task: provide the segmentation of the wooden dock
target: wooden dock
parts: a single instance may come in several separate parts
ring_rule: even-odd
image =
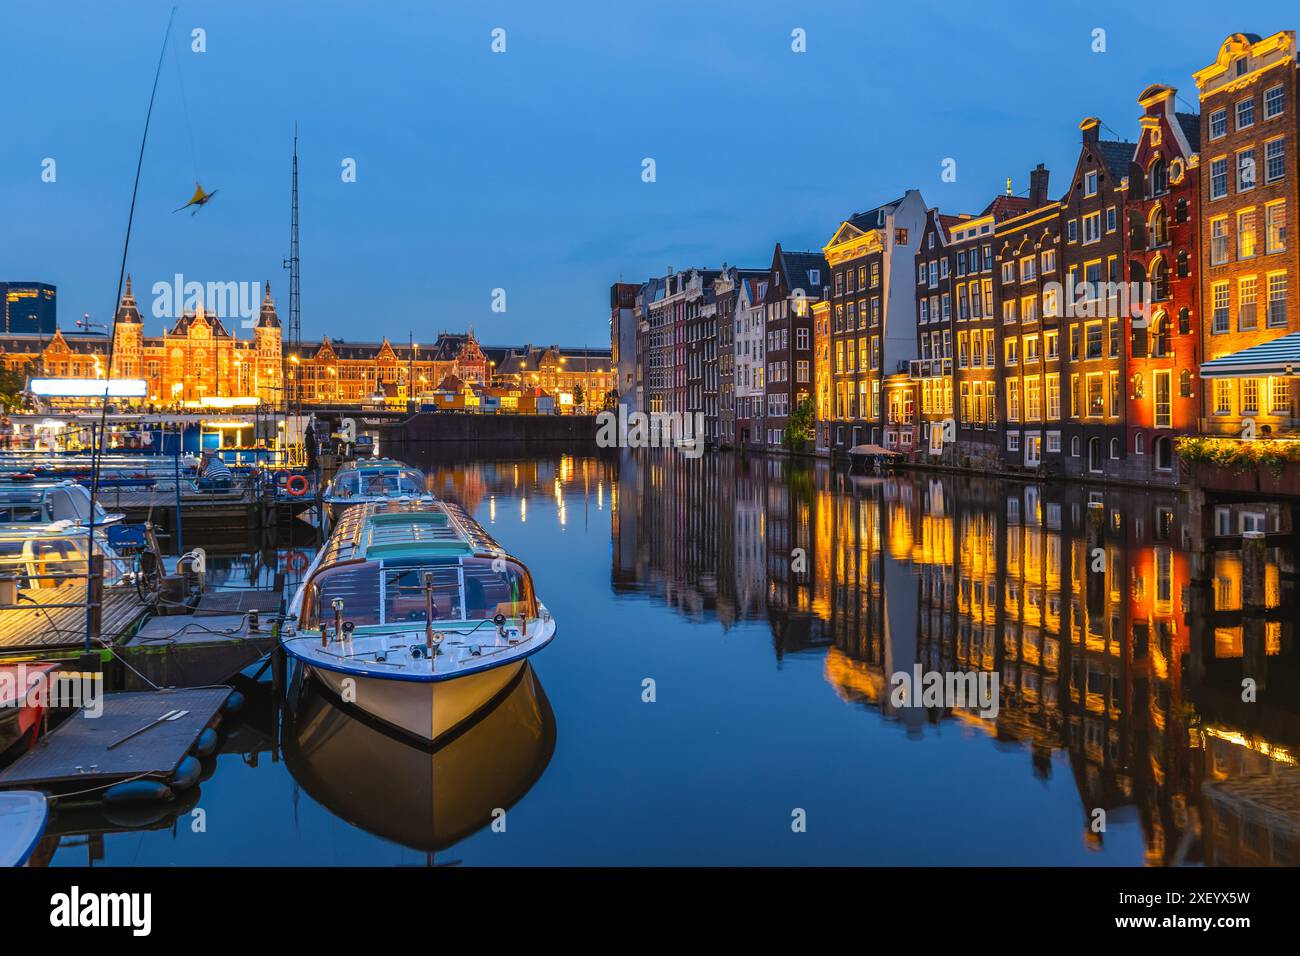
[[[109,786],[120,780],[139,777],[167,780],[190,751],[202,730],[211,723],[232,691],[230,686],[107,694],[94,706],[81,709],[44,738],[43,742],[0,773],[0,788],[34,788],[73,791]],[[110,746],[172,710],[189,711],[180,719],[160,723],[109,750]]]
[[[80,648],[84,644],[86,623],[86,584],[80,581],[49,587],[20,590],[20,606],[0,609],[0,653],[60,650]],[[112,587],[104,589],[100,633],[104,640],[113,641],[133,630],[148,612],[133,587]]]

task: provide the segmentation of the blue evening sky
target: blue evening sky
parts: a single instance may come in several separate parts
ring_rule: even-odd
[[[608,285],[688,265],[767,265],[776,240],[791,248],[819,248],[845,216],[918,186],[929,204],[951,212],[978,211],[1012,177],[1019,192],[1033,163],[1046,162],[1057,194],[1074,163],[1080,118],[1095,113],[1108,126],[1107,137],[1137,138],[1137,94],[1152,81],[1178,86],[1183,110],[1197,101],[1190,72],[1210,62],[1226,34],[1300,28],[1294,2],[1077,3],[657,2],[232,2],[180,3],[160,84],[129,260],[143,311],[151,305],[150,286],[177,273],[202,281],[270,281],[285,313],[291,132],[300,122],[303,335],[430,340],[437,331],[474,326],[485,343],[607,344]],[[11,2],[0,19],[0,79],[6,122],[0,141],[0,279],[45,280],[58,285],[60,324],[66,329],[86,311],[98,322],[109,318],[141,127],[170,2]],[[195,175],[218,196],[196,216],[171,213],[192,193]],[[206,29],[207,53],[190,52],[192,28]],[[356,159],[357,183],[340,181],[344,157]],[[492,54],[490,32],[506,29],[506,53]],[[957,159],[957,182],[941,182],[941,162]],[[1091,52],[1093,28],[1106,29],[1106,53]],[[790,51],[794,28],[806,30],[807,53]],[[507,312],[492,312],[492,289],[505,288]],[[645,156],[657,164],[657,183],[640,180]],[[46,157],[57,161],[55,183],[40,179]]]

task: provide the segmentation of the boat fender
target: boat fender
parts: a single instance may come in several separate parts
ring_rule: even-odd
[[[117,784],[107,789],[104,794],[104,802],[108,804],[123,804],[167,800],[172,798],[174,794],[171,788],[161,781],[145,779],[138,779]]]
[[[421,659],[424,655],[424,649],[421,645],[412,644],[410,649],[412,658],[415,659]]]
[[[214,728],[208,727],[201,732],[193,748],[193,753],[197,756],[201,758],[209,756],[216,750],[218,743],[218,736]]]
[[[196,783],[202,770],[202,764],[193,756],[186,756],[182,760],[168,782],[175,791],[182,791],[188,789]]]
[[[233,714],[241,710],[245,703],[246,698],[240,691],[234,690],[227,698],[222,708],[224,712]]]

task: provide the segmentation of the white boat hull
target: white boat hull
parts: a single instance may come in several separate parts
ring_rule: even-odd
[[[356,675],[308,665],[320,681],[343,701],[402,731],[431,742],[443,737],[494,700],[526,664],[526,658],[519,658],[494,667],[441,681],[401,680]]]

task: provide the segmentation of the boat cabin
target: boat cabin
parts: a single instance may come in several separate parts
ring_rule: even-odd
[[[0,482],[0,524],[34,524],[45,525],[53,522],[66,521],[84,525],[89,523],[91,511],[91,500],[89,492],[85,487],[70,480],[52,482],[8,479]],[[97,500],[94,505],[96,526],[122,520],[122,514],[108,515]]]
[[[477,522],[458,505],[426,498],[372,502],[349,509],[340,519],[303,589],[299,628],[314,628],[334,621],[336,612],[355,628],[406,629],[432,621],[439,627],[491,622],[499,617],[521,623],[526,634],[527,622],[539,616],[530,573],[520,562],[508,556]]]
[[[33,525],[10,525],[0,529],[0,579],[14,580],[18,589],[54,588],[69,582],[84,581],[88,572],[87,554],[89,549],[86,530],[67,522],[59,522],[47,526]],[[103,578],[105,587],[127,581],[128,566],[107,543],[102,533],[96,532],[96,552],[105,556]]]
[[[395,497],[403,495],[418,496],[426,492],[425,475],[419,470],[390,459],[367,459],[347,464],[335,474],[326,492],[326,497],[348,498],[365,497]]]

